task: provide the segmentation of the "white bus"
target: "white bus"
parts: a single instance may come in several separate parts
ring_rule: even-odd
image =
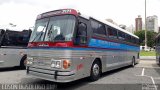
[[[26,50],[28,43],[31,33],[31,30],[16,31],[10,30],[6,30],[0,29],[0,68],[4,68],[11,67],[20,66],[21,68],[25,68],[26,59],[27,55],[26,54]]]
[[[28,46],[27,53],[28,53],[27,60],[27,74],[39,78],[56,82],[69,82],[86,77],[90,77],[91,80],[98,80],[101,73],[111,70],[130,65],[134,66],[138,62],[140,49],[139,46],[139,38],[135,35],[112,24],[106,21],[96,19],[96,18],[84,16],[75,10],[73,9],[60,9],[62,10],[57,10],[44,13],[38,15],[35,25],[35,27],[30,39]]]

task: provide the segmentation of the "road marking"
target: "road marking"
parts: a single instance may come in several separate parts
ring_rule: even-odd
[[[144,76],[145,67],[144,69],[143,67],[142,71],[141,76]]]
[[[152,76],[150,76],[150,77],[155,88],[155,90],[157,90],[157,85],[156,87],[155,82]]]
[[[138,76],[145,77],[149,77],[152,81],[153,85],[155,89],[156,90],[157,90],[158,85],[157,87],[155,83],[155,82],[152,76],[148,76],[146,75],[142,76],[140,75],[136,75]],[[153,88],[153,90],[154,90],[154,89]]]
[[[148,76],[144,74],[145,70],[145,68],[143,68],[142,71],[141,75],[137,75],[135,76],[147,77],[151,78],[153,85],[155,89],[156,90],[157,90],[157,87],[154,80],[152,76]]]

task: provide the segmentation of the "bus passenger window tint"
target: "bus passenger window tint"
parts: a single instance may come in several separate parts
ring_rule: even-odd
[[[110,38],[117,38],[117,30],[113,28],[109,27],[108,30],[108,34]]]
[[[5,34],[5,30],[1,29],[0,30],[0,47],[2,43],[2,39],[3,40]]]
[[[105,25],[104,25],[101,23],[94,20],[91,20],[91,26],[93,30],[94,35],[95,34],[102,35],[106,35]]]
[[[125,33],[124,32],[118,31],[118,38],[122,40],[125,40]]]
[[[0,42],[1,46],[20,46],[24,47],[27,46],[31,32],[33,31],[30,30],[16,31],[9,30],[5,30],[7,31],[2,31],[1,34],[4,34],[0,37],[1,41]]]
[[[87,30],[86,32],[87,28],[87,25],[83,23],[80,23],[78,27],[77,38],[77,43],[80,44],[85,44],[87,41]]]
[[[130,35],[126,34],[126,41],[128,42],[132,42],[131,37]]]

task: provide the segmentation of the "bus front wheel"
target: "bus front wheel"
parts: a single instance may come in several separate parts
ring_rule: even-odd
[[[97,60],[93,62],[91,69],[90,75],[90,79],[91,81],[95,81],[99,79],[101,70],[100,66],[100,62]]]
[[[26,68],[26,64],[27,60],[26,61],[27,57],[26,55],[24,56],[23,56],[20,62],[20,67],[21,69],[25,69]]]

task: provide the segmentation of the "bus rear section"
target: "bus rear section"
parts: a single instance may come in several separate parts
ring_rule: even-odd
[[[29,32],[29,30],[19,31],[9,30],[5,30],[1,29],[0,38],[0,68],[13,67],[17,66],[21,66],[21,68],[25,68],[25,61],[27,56],[26,53],[26,47],[28,44],[29,38],[31,33],[31,29]]]
[[[28,46],[27,53],[27,75],[33,76],[37,78],[43,79],[56,82],[69,82],[89,76],[92,81],[98,80],[101,73],[118,68],[130,65],[134,66],[138,62],[139,56],[139,47],[138,42],[139,38],[138,37],[119,28],[112,25],[103,23],[103,22],[86,16],[81,15],[80,13],[73,9],[61,9],[40,14],[37,17],[34,30],[32,33]],[[109,29],[108,30],[107,26],[115,30],[112,34],[112,37],[109,37],[107,33]],[[121,32],[121,38],[118,38],[118,35],[114,36],[115,32],[116,31],[116,33]],[[92,22],[92,19],[95,21],[96,22]]]

